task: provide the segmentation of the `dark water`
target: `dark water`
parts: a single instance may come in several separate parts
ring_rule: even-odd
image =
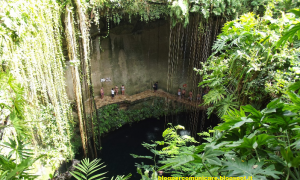
[[[130,154],[134,154],[153,157],[153,153],[152,153],[141,145],[144,142],[150,143],[153,141],[158,141],[163,140],[162,135],[163,131],[168,127],[167,123],[169,122],[175,125],[179,124],[185,126],[187,129],[178,133],[190,135],[189,127],[190,125],[188,114],[181,114],[176,116],[162,117],[160,120],[152,118],[148,119],[135,123],[131,125],[126,125],[108,134],[102,138],[102,150],[98,154],[100,159],[105,163],[106,167],[101,172],[108,171],[106,175],[110,180],[112,176],[121,175],[126,175],[130,173],[132,174],[131,180],[138,180],[142,177],[136,172],[136,168],[135,163],[139,163],[144,162],[145,164],[152,165],[154,164],[152,160],[144,159],[137,159],[133,158]],[[213,115],[210,119],[205,121],[204,129],[210,126],[214,127],[218,122],[218,118]],[[199,116],[198,133],[200,129],[200,118]]]
[[[109,171],[106,175],[109,178],[113,176],[120,175],[126,175],[130,173],[133,175],[130,179],[140,179],[140,176],[136,172],[135,162],[139,163],[143,162],[146,164],[153,164],[153,161],[146,159],[137,159],[133,158],[130,154],[153,156],[153,154],[148,150],[141,145],[144,142],[150,143],[155,140],[163,140],[162,135],[163,130],[164,132],[164,120],[151,119],[147,119],[130,125],[126,125],[115,131],[111,133],[106,137],[102,138],[102,150],[99,155],[102,160],[107,164],[106,170]]]

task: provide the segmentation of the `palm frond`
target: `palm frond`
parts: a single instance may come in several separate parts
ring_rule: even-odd
[[[133,175],[130,173],[124,177],[124,175],[119,175],[115,177],[117,178],[112,177],[111,180],[127,180]]]
[[[204,101],[203,105],[207,105],[219,103],[218,102],[225,97],[226,93],[226,91],[222,88],[217,88],[212,90],[211,90],[207,93],[209,94],[204,95]]]
[[[29,144],[24,144],[24,142],[18,139],[17,140],[17,141],[13,139],[9,138],[9,142],[4,142],[0,143],[0,146],[2,146],[11,150],[8,156],[16,155],[14,157],[20,161],[22,161],[22,159],[25,159],[33,155],[33,150],[24,148]]]
[[[239,107],[239,105],[237,101],[236,100],[236,96],[235,98],[233,94],[230,95],[220,101],[217,105],[217,114],[220,118],[229,113],[230,112],[234,111],[235,109]]]
[[[102,160],[98,159],[94,159],[94,160],[90,162],[88,158],[86,158],[82,160],[81,163],[80,163],[73,167],[80,171],[75,171],[69,172],[78,180],[92,180],[98,178],[98,180],[104,179],[106,177],[100,177],[103,176],[105,173],[106,175],[106,172],[93,175],[93,174],[97,172],[101,169],[107,166],[102,164],[104,163],[98,163]]]

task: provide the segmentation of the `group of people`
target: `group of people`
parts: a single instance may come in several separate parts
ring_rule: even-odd
[[[179,99],[183,98],[184,100],[186,91],[184,88],[182,91],[180,87],[178,90],[178,99]],[[192,101],[193,95],[192,91],[189,92],[188,100],[191,101]],[[208,93],[209,89],[210,88],[206,87],[202,95],[202,97],[206,94]],[[198,93],[196,98],[197,102],[200,102],[201,98],[201,95],[199,94]]]
[[[114,96],[117,95],[118,95],[119,91],[119,89],[117,85],[114,87],[116,88],[112,88],[111,91],[111,98],[114,99]],[[125,87],[123,84],[121,87],[121,91],[122,95],[125,95]],[[103,99],[104,95],[104,93],[103,86],[100,91],[101,93],[101,99]]]
[[[178,90],[178,99],[182,99],[181,98],[185,99],[186,90],[184,88],[182,91],[180,87]],[[111,98],[114,99],[114,96],[119,94],[119,89],[117,85],[116,84],[115,88],[112,88],[111,91]],[[194,92],[190,91],[188,96],[188,100],[192,102],[193,94],[193,93]],[[209,92],[209,88],[207,87],[206,87],[202,94],[202,97]],[[158,88],[158,82],[156,82],[153,86],[154,92],[156,92]],[[123,84],[121,87],[121,91],[122,95],[125,95],[125,87]],[[101,93],[101,99],[103,99],[104,95],[104,93],[103,86],[100,91]],[[197,94],[197,102],[200,102],[201,98],[201,95],[199,94]]]
[[[180,98],[185,99],[186,90],[184,88],[182,91],[180,87],[178,90],[178,99],[182,99]],[[192,101],[193,94],[192,91],[190,91],[188,96],[188,100]],[[197,101],[198,99],[198,94],[197,96]],[[200,101],[200,98],[199,99]]]

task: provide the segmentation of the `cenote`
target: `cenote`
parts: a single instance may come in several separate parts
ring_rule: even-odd
[[[171,115],[166,117],[154,118],[150,118],[137,122],[131,124],[127,124],[113,131],[106,134],[102,139],[102,146],[101,151],[98,151],[98,157],[107,166],[97,173],[108,172],[103,176],[110,178],[117,175],[126,175],[130,173],[132,174],[131,179],[136,180],[141,179],[141,175],[137,174],[137,168],[135,163],[143,163],[148,165],[152,165],[154,164],[153,160],[148,159],[144,158],[133,158],[130,154],[140,155],[145,156],[155,156],[149,150],[142,146],[143,141],[150,144],[154,141],[162,141],[163,139],[162,135],[164,130],[169,127],[170,127],[169,123],[174,126],[179,125],[185,126],[185,130],[178,130],[178,134],[183,135],[192,135],[191,129],[195,126],[197,127],[197,133],[201,130],[205,131],[215,126],[219,123],[219,118],[213,114],[208,120],[205,116],[205,122],[203,125],[201,122],[202,111],[200,116],[198,117],[199,121],[193,124],[192,119],[192,115],[188,113],[182,113],[175,115]],[[198,142],[200,139],[198,135],[195,138]],[[82,157],[83,154],[81,154],[76,157],[78,158]],[[163,146],[159,147],[162,148]]]
[[[106,178],[113,180],[125,180],[116,175],[132,175],[131,180],[158,180],[157,172],[160,167],[166,175],[176,177],[213,177],[224,177],[271,180],[275,179],[300,180],[300,0],[0,0],[0,179],[35,179],[39,180],[86,179],[107,171]],[[138,170],[134,163],[153,165],[152,159],[133,158],[130,154],[152,157],[156,151],[156,168],[145,166]],[[100,160],[107,166],[99,171],[88,163]],[[155,143],[156,150],[149,151],[142,143]],[[185,126],[185,130],[170,128],[169,124]],[[78,166],[69,166],[76,163],[87,167],[83,170]],[[150,173],[153,177],[146,178]]]

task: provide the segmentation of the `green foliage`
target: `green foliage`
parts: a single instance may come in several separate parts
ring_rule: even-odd
[[[198,143],[191,137],[186,135],[182,136],[177,134],[177,130],[185,128],[179,125],[174,127],[169,123],[169,127],[163,133],[164,141],[155,141],[154,144],[143,143],[142,145],[148,149],[154,154],[154,158],[147,156],[139,156],[131,154],[134,158],[142,158],[153,159],[154,165],[137,164],[138,172],[142,177],[142,179],[157,179],[157,172],[156,172],[158,168],[156,164],[156,156],[159,156],[160,159],[159,163],[166,164],[159,169],[166,167],[174,166],[172,167],[180,172],[184,172],[186,168],[192,166],[184,164],[189,161],[193,157],[188,153],[196,147],[192,145],[187,148],[187,144]],[[153,172],[152,175],[154,177],[149,177],[149,172]],[[161,146],[165,146],[160,150],[156,149]],[[142,171],[143,168],[145,171],[143,175]],[[180,156],[181,153],[184,156]]]
[[[276,47],[278,47],[285,44],[289,39],[291,43],[292,42],[293,42],[294,37],[297,33],[298,41],[300,38],[300,23],[299,20],[297,24],[293,24],[290,28],[280,39],[277,43]],[[290,12],[294,14],[295,16],[299,18],[300,16],[300,9],[293,9],[288,12]]]
[[[102,164],[104,163],[100,163],[99,165],[100,159],[94,159],[94,160],[90,162],[88,158],[86,158],[80,161],[82,162],[74,166],[77,170],[70,172],[77,180],[91,180],[95,179],[100,180],[105,178],[107,178],[102,176],[108,172],[100,173],[98,172],[103,168],[107,166]],[[131,174],[129,174],[125,176],[123,175],[118,175],[114,178],[113,176],[111,179],[112,180],[128,180],[131,176]]]
[[[1,120],[6,121],[9,119],[11,121],[12,125],[15,129],[18,136],[26,138],[31,136],[27,129],[28,128],[24,119],[24,109],[26,105],[26,102],[24,98],[24,88],[21,87],[21,84],[16,81],[10,73],[0,72],[0,110],[1,112],[0,116]],[[9,127],[8,123],[7,122],[4,124],[0,124],[0,129],[4,129],[5,127]]]
[[[183,111],[183,109],[179,107],[174,109],[171,108],[167,109],[165,107],[166,105],[164,99],[160,98],[154,100],[153,104],[147,103],[146,102],[141,105],[138,109],[120,110],[117,104],[108,105],[102,108],[98,109],[98,111],[100,122],[95,122],[95,126],[98,127],[96,134],[100,133],[101,134],[108,132],[113,129],[115,129],[119,128],[125,124],[140,121],[152,117],[157,119],[162,116],[165,115],[177,113]]]
[[[125,176],[123,175],[119,175],[115,177],[117,178],[112,177],[111,180],[126,180],[131,179],[129,178],[133,175],[129,173],[129,174]]]
[[[21,159],[23,160],[19,163],[18,164],[16,163],[8,157],[6,156],[0,155],[1,168],[0,169],[0,178],[7,179],[7,180],[18,179],[23,179],[21,178],[30,179],[34,179],[38,176],[37,175],[33,175],[26,172],[33,164],[36,161],[43,156],[36,157],[38,158],[27,157],[26,159]]]
[[[138,168],[137,169],[138,174],[140,174],[142,178],[142,180],[156,180],[158,179],[158,175],[156,171],[152,168],[148,169],[150,170],[145,170],[143,174],[142,169]],[[149,172],[153,172],[150,177]]]
[[[72,158],[73,154],[70,142],[72,134],[72,119],[69,101],[65,90],[64,65],[65,67],[62,43],[62,18],[61,16],[64,4],[57,1],[48,0],[44,1],[36,0],[31,1],[25,0],[5,0],[0,5],[0,75],[0,129],[4,129],[2,142],[9,142],[9,138],[17,137],[22,141],[31,143],[37,150],[33,152],[43,152],[47,153],[49,158],[56,157],[46,162],[57,165],[61,162],[60,161]]]
[[[94,173],[107,166],[102,164],[104,163],[99,164],[100,160],[101,159],[95,159],[92,161],[90,163],[88,158],[86,158],[82,160],[81,163],[78,164],[74,166],[78,171],[74,171],[70,172],[77,180],[92,180],[97,178],[98,180],[106,178],[104,177],[100,177],[103,176],[105,173],[106,175],[106,172],[98,174],[95,175]]]
[[[160,151],[152,151],[162,159],[158,162],[162,166],[158,169],[172,173],[172,176],[191,176],[196,177],[207,176],[246,177],[251,176],[255,179],[286,179],[297,180],[300,176],[299,129],[300,131],[300,97],[299,95],[300,83],[296,83],[287,88],[294,90],[285,92],[292,102],[286,104],[279,99],[272,100],[262,111],[256,110],[252,105],[243,106],[239,110],[231,110],[228,114],[223,116],[223,122],[208,133],[203,132],[199,135],[207,136],[206,141],[199,146],[195,146],[191,144],[181,145],[177,145],[171,148],[177,151],[171,156],[166,156],[163,149]],[[163,133],[176,137],[176,131],[171,131],[168,129]],[[181,142],[177,139],[165,139],[167,141],[156,143],[160,145],[169,143],[174,140]]]
[[[266,167],[263,170],[264,163],[262,162],[257,162],[257,160],[253,159],[252,159],[247,162],[242,162],[242,160],[238,159],[230,160],[228,162],[224,162],[224,164],[225,168],[221,170],[224,171],[230,171],[230,173],[226,175],[229,177],[237,177],[250,176],[254,177],[258,179],[268,179],[265,177],[271,177],[275,179],[279,179],[280,172],[276,171],[274,165],[270,165]]]
[[[26,148],[28,145],[17,139],[17,141],[10,139],[10,143],[5,142],[1,144],[2,148],[1,147],[1,152],[8,152],[9,149],[10,151],[6,154],[8,155],[0,154],[0,178],[9,180],[14,179],[34,179],[38,176],[30,174],[27,172],[33,164],[35,162],[39,159],[46,155],[41,155],[35,158],[33,156],[32,150]],[[6,151],[4,150],[7,149]]]
[[[14,156],[18,162],[25,158],[32,156],[33,154],[31,149],[25,149],[26,145],[27,147],[29,143],[28,144],[24,144],[21,140],[17,139],[17,141],[14,140],[9,138],[10,143],[6,142],[0,143],[0,146],[2,146],[11,150],[9,154],[8,153],[8,157]]]
[[[298,65],[300,64],[298,56],[300,51],[299,47],[295,48],[286,45],[279,49],[275,47],[283,30],[291,26],[291,23],[298,20],[290,14],[284,14],[279,18],[272,18],[271,10],[267,9],[265,14],[261,19],[252,13],[244,14],[238,19],[226,23],[213,46],[214,51],[206,63],[202,63],[203,68],[196,71],[203,77],[203,81],[198,85],[204,87],[208,86],[211,90],[204,97],[204,105],[213,105],[208,109],[208,113],[216,112],[220,117],[235,109],[241,105],[250,104],[260,107],[270,100],[281,96],[286,90],[287,86],[296,81],[299,77]]]
[[[281,14],[280,10],[284,10],[286,11],[294,7],[297,7],[297,4],[291,1],[281,0],[276,1],[260,0],[256,0],[252,1],[248,0],[220,0],[216,1],[204,0],[174,0],[170,1],[160,0],[121,0],[117,1],[101,0],[91,0],[89,2],[91,6],[91,12],[95,15],[94,22],[97,24],[100,17],[98,8],[105,12],[105,16],[107,16],[110,21],[119,24],[124,17],[128,16],[130,21],[132,16],[136,16],[140,17],[140,20],[146,22],[157,19],[170,16],[173,27],[178,23],[182,23],[185,27],[189,22],[189,17],[191,13],[198,14],[206,19],[215,16],[222,16],[230,19],[235,18],[238,14],[242,14],[246,12],[253,12],[257,14],[263,15],[267,7],[271,7],[277,16]]]
[[[28,148],[30,143],[25,144],[24,141],[28,141],[31,137],[31,135],[28,130],[28,125],[25,120],[24,113],[25,109],[28,105],[24,98],[24,88],[13,78],[12,74],[4,72],[0,72],[0,119],[2,123],[0,125],[2,132],[8,132],[10,137],[0,135],[5,138],[2,138],[0,144],[0,178],[3,179],[33,179],[37,177],[26,172],[32,165],[35,162],[43,156],[42,154],[36,158],[33,157],[33,150]]]

